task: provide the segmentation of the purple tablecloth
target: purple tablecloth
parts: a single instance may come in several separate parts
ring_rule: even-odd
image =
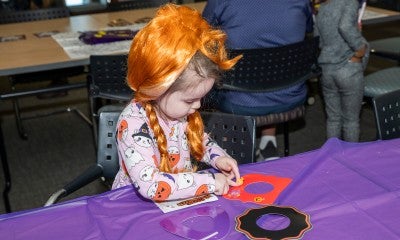
[[[312,229],[304,233],[303,239],[400,239],[400,140],[382,141],[363,143],[347,143],[331,138],[321,149],[269,162],[250,164],[241,166],[241,174],[259,173],[289,178],[293,181],[278,197],[274,205],[295,207],[301,211],[310,215]],[[196,206],[187,209],[165,214],[153,203],[144,201],[138,197],[132,187],[127,187],[90,197],[86,197],[53,206],[8,214],[0,215],[0,239],[151,239],[179,239],[159,225],[161,221],[198,208],[212,207],[216,209],[223,209],[228,215],[227,221],[218,223],[229,230],[224,239],[246,239],[245,235],[235,230],[235,217],[250,208],[257,208],[261,205],[233,200],[228,200],[222,197],[217,201]],[[209,221],[199,221],[196,227],[198,231],[208,231],[207,228],[211,228]]]

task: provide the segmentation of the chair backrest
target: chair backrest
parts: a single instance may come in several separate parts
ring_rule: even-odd
[[[120,55],[94,55],[90,56],[90,69],[89,80],[90,84],[89,89],[89,93],[91,97],[100,97],[108,99],[126,101],[130,100],[133,96],[133,92],[126,83],[127,65],[127,54],[122,54]]]
[[[119,164],[117,148],[116,141],[116,127],[119,116],[123,109],[123,106],[110,105],[106,105],[99,109],[99,120],[98,133],[97,156],[97,164],[102,167],[103,171],[103,176],[107,179],[113,179],[118,171],[119,169]]]
[[[64,7],[58,7],[56,8],[49,8],[33,10],[13,11],[2,11],[0,15],[0,24],[16,23],[21,22],[37,21],[42,20],[46,20],[60,18],[69,17],[70,15],[68,8]]]
[[[375,118],[377,129],[378,134],[378,138],[384,140],[392,139],[400,137],[400,89],[383,94],[373,98],[373,103]]]
[[[239,164],[251,163],[254,162],[255,152],[255,133],[256,125],[254,117],[217,112],[201,112],[201,113],[205,127],[205,131],[232,157],[237,160]]]
[[[137,9],[149,8],[158,7],[167,3],[171,1],[168,0],[131,0],[127,1],[124,1],[112,3],[108,4],[107,11],[121,11]]]
[[[314,69],[316,69],[318,46],[319,38],[315,37],[304,41],[279,47],[256,49],[234,49],[229,51],[230,56],[236,56],[242,54],[243,56],[233,68],[223,74],[222,89],[253,92],[268,91],[272,91],[295,84],[299,82],[303,82],[315,75]]]
[[[255,128],[255,121],[253,117],[221,113],[219,112],[201,112],[205,126],[205,131],[229,154],[241,164],[254,162]],[[116,141],[116,125],[120,114],[124,108],[123,106],[107,105],[99,109],[99,126],[98,135],[97,158],[97,164],[103,168],[103,176],[107,179],[113,179],[118,171],[119,165]]]

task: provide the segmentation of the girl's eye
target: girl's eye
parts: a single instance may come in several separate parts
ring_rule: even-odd
[[[195,101],[193,100],[185,100],[185,103],[190,104],[191,104]]]

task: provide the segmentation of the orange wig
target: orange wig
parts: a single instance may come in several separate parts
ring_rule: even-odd
[[[172,171],[168,163],[169,155],[167,149],[167,143],[165,135],[158,122],[155,110],[154,101],[167,92],[187,67],[197,52],[209,59],[220,70],[227,70],[233,67],[240,57],[228,59],[225,47],[226,35],[220,30],[214,29],[204,20],[199,12],[186,6],[180,6],[172,4],[166,4],[158,10],[155,17],[142,29],[138,32],[133,40],[128,57],[128,66],[127,83],[135,92],[135,100],[143,105],[150,122],[150,126],[154,132],[161,156],[160,166],[160,170],[166,172]],[[203,123],[201,119],[200,114],[197,112],[188,116],[188,127],[186,130],[190,146],[191,154],[197,161],[201,160],[204,154],[204,148],[202,144],[202,137],[204,133]]]

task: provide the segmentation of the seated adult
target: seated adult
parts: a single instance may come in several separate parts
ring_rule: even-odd
[[[212,25],[220,28],[225,31],[228,37],[227,42],[227,47],[231,49],[248,49],[274,47],[291,44],[304,40],[307,32],[312,32],[313,27],[312,10],[309,0],[251,0],[251,2],[240,0],[208,0],[203,13],[203,17]],[[210,97],[214,98],[215,107],[223,111],[231,111],[231,109],[238,109],[245,111],[250,115],[262,115],[269,113],[281,112],[302,104],[306,101],[307,89],[305,83],[300,83],[289,88],[270,92],[251,93],[235,91],[221,90],[215,90]],[[278,157],[276,138],[276,126],[262,126],[260,142],[257,152],[257,160],[268,159],[266,160],[274,159]]]

